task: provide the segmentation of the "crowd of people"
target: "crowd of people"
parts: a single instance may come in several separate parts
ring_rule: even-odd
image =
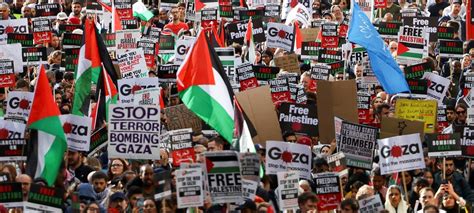
[[[170,150],[160,149],[160,160],[134,160],[108,157],[105,149],[92,157],[83,152],[68,149],[53,187],[64,190],[62,212],[76,212],[74,203],[81,203],[78,212],[222,212],[230,211],[251,212],[280,212],[278,195],[275,191],[278,186],[276,175],[265,174],[266,148],[256,143],[255,148],[260,158],[263,169],[254,200],[247,200],[243,203],[214,204],[209,196],[205,196],[204,205],[196,208],[178,209],[176,194],[176,167],[172,166]],[[382,175],[378,164],[378,156],[374,155],[374,165],[372,171],[348,167],[348,173],[341,176],[342,200],[336,210],[317,211],[318,200],[314,180],[300,179],[299,184],[298,207],[295,212],[359,212],[360,201],[372,196],[379,196],[383,206],[382,212],[397,213],[404,212],[466,212],[470,212],[474,197],[474,171],[470,159],[463,157],[436,158],[428,157],[425,143],[425,169],[412,170],[391,175]],[[446,119],[449,125],[439,131],[451,135],[458,126],[467,126],[469,105],[463,99],[467,73],[474,72],[474,42],[466,37],[466,14],[471,8],[466,8],[466,1],[457,0],[399,1],[387,0],[386,8],[374,10],[374,24],[403,20],[402,11],[406,9],[416,9],[417,16],[436,17],[440,25],[454,28],[453,40],[464,42],[462,58],[447,58],[439,56],[437,42],[429,42],[428,55],[419,62],[428,62],[432,72],[450,80],[450,87],[444,99]],[[52,24],[53,33],[51,42],[35,46],[47,48],[46,74],[53,89],[56,103],[62,114],[69,114],[72,110],[76,80],[74,72],[64,71],[64,52],[59,25],[83,25],[88,17],[85,2],[65,0],[60,2],[61,10]],[[162,34],[197,36],[196,24],[186,18],[187,3],[180,3],[170,8],[161,7],[155,2],[144,2],[154,16],[148,20],[138,20],[139,27],[155,27],[161,29]],[[348,23],[351,2],[344,0],[313,0],[311,6],[312,20],[322,19],[340,24]],[[31,176],[25,173],[26,163],[21,161],[11,162],[0,162],[0,174],[7,178],[3,181],[21,183],[23,200],[27,201],[31,184],[48,185],[44,178]],[[391,98],[394,94],[387,94],[382,86],[378,85],[371,91],[370,118],[364,124],[380,128],[381,119],[394,116],[395,106]],[[31,29],[31,19],[36,17],[35,7],[43,2],[35,0],[0,2],[0,23],[16,19],[27,18]],[[208,136],[200,132],[193,132],[192,140],[196,159],[202,158],[202,153],[236,149],[220,136]],[[4,102],[2,115],[7,107],[8,91],[34,91],[38,67],[27,65],[24,73],[17,74],[15,87],[1,88],[0,99]],[[326,157],[338,152],[335,139],[331,144],[320,145],[317,137],[313,137],[310,146],[318,146],[311,160],[313,175],[331,171]],[[289,53],[281,49],[267,47],[265,43],[257,44],[254,65],[275,66],[274,59]],[[308,100],[306,104],[316,104],[316,91],[310,90],[311,68],[317,60],[299,60],[301,76],[298,83],[303,86]],[[331,74],[328,80],[336,81],[354,80],[358,82],[363,81],[366,63],[357,62],[345,68],[343,72]],[[158,180],[153,175],[163,171],[170,171],[171,195],[155,200]],[[182,104],[174,84],[162,84],[164,107]],[[234,48],[237,65],[248,59],[248,46],[234,43],[225,45]],[[281,140],[290,143],[303,143],[294,132],[284,131]],[[397,57],[398,39],[384,39],[393,57]],[[17,207],[7,209],[0,202],[0,212],[30,212]],[[158,61],[164,64],[173,62],[173,58],[160,54]],[[148,76],[157,77],[156,70],[151,69]],[[84,34],[80,28],[71,33]],[[78,201],[73,200],[73,196],[78,196]],[[162,117],[165,127],[167,120]],[[399,65],[402,71],[405,65]]]

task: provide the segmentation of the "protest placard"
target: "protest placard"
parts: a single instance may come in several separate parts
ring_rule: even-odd
[[[242,184],[242,196],[246,199],[250,200],[254,200],[256,195],[258,184],[259,186],[259,182],[257,181],[243,179],[241,180]]]
[[[159,53],[162,54],[174,53],[175,45],[175,37],[171,35],[163,35],[163,33],[160,37],[159,42]]]
[[[113,3],[115,7],[116,12],[120,19],[120,20],[127,19],[131,19],[133,18],[132,1],[130,0],[113,0]]]
[[[23,197],[22,186],[20,182],[6,181],[0,180],[0,192],[0,203],[6,208],[23,208]]]
[[[258,65],[253,65],[252,67],[254,72],[257,79],[258,80],[267,81],[276,78],[278,73],[280,72],[280,68],[279,67],[275,67]]]
[[[22,53],[21,51],[17,51],[22,48],[21,44],[17,43],[15,44],[10,44],[0,45],[0,59],[5,60],[11,60],[13,61],[14,69],[15,73],[19,73],[23,72],[23,68]]]
[[[450,124],[447,119],[447,115],[446,108],[447,106],[443,104],[439,104],[438,107],[437,121],[438,127],[437,132],[440,133],[447,127],[450,125]]]
[[[294,83],[289,83],[290,93],[291,93],[290,98],[290,102],[293,103],[302,104],[306,104],[307,98],[303,85]]]
[[[133,49],[137,48],[137,43],[141,37],[141,33],[140,30],[136,29],[137,30],[123,30],[115,32],[115,40],[116,48],[119,49]]]
[[[170,137],[171,149],[171,153],[173,161],[173,166],[179,167],[182,162],[193,163],[196,161],[196,158],[193,146],[192,137],[192,129],[184,129],[168,131]]]
[[[319,122],[318,117],[317,110],[315,105],[305,104],[282,103],[279,108],[279,121],[282,132],[288,131],[292,131],[299,135],[312,136],[317,136],[319,132],[318,133],[318,128]]]
[[[423,75],[423,78],[429,80],[429,85],[427,93],[428,96],[438,101],[438,104],[442,104],[444,97],[445,97],[450,85],[451,81],[448,79],[434,73],[428,72]]]
[[[331,68],[328,64],[320,63],[318,63],[311,67],[310,74],[311,81],[309,83],[308,89],[311,91],[317,91],[317,80],[328,80],[329,78],[330,67]]]
[[[346,159],[344,153],[340,152],[336,152],[338,153],[326,156],[326,159],[328,163],[330,171],[336,172],[340,172],[347,168]]]
[[[47,56],[47,51],[46,47],[24,47],[26,48],[22,48],[21,55],[22,53],[22,58],[21,58],[23,63],[20,64],[29,65],[39,65],[47,61],[48,54]],[[14,50],[17,51],[19,50]]]
[[[280,209],[284,210],[285,209],[290,209],[297,208],[298,206],[298,185],[300,174],[299,176],[298,171],[282,171],[277,173],[278,182],[279,190],[279,205]]]
[[[205,160],[204,164],[207,172],[207,177],[210,195],[212,202],[216,204],[221,203],[230,203],[234,202],[239,203],[243,202],[242,193],[241,173],[239,160],[238,153],[232,151],[222,151],[218,152],[204,152]]]
[[[276,66],[285,71],[289,72],[300,73],[300,69],[299,65],[298,56],[295,54],[291,54],[289,55],[282,56],[280,57],[276,57],[274,60]]]
[[[425,38],[430,42],[436,42],[438,41],[437,32],[438,21],[438,17],[424,17],[418,16],[416,17],[407,17],[403,18],[403,24],[408,26],[412,26],[418,28],[423,28],[425,33]]]
[[[438,26],[437,29],[437,35],[438,39],[453,39],[454,37],[454,27],[442,26]]]
[[[399,33],[398,40],[397,57],[397,61],[401,64],[409,65],[421,62],[423,57],[426,57],[428,54],[427,43],[427,39],[425,36],[425,29],[421,27],[402,26]]]
[[[341,201],[342,197],[339,178],[339,174],[332,172],[327,172],[323,173],[317,173],[314,179],[314,182],[316,186],[316,193],[319,199],[317,206],[318,211],[323,211],[336,209]]]
[[[111,51],[115,51],[117,48],[117,41],[118,43],[116,36],[118,34],[114,33],[104,33],[106,34],[101,34],[103,40],[106,47],[109,52]],[[123,37],[122,35],[121,37]]]
[[[392,137],[378,140],[379,156],[379,162],[382,175],[395,173],[405,171],[419,169],[424,169],[425,165],[423,153],[423,148],[421,142],[419,132],[414,134],[406,135]]]
[[[19,43],[23,46],[21,47],[31,47],[34,45],[33,42],[33,36],[32,34],[16,33],[8,33],[7,36],[7,44],[12,44]]]
[[[214,48],[220,61],[229,80],[232,85],[238,84],[236,80],[237,76],[235,72],[236,57],[235,56],[234,48],[230,47],[226,48]]]
[[[142,34],[143,34],[142,40],[149,40],[155,43],[158,43],[160,38],[162,29],[157,27],[149,26],[151,27],[145,27]]]
[[[61,12],[61,6],[57,3],[44,3],[40,4],[36,4],[35,7],[35,11],[36,17],[40,17],[47,18],[52,20],[56,19],[56,15],[60,12]]]
[[[240,87],[240,91],[245,91],[245,90],[258,87],[258,84],[257,79],[253,70],[252,64],[248,63],[246,63],[239,65],[236,69],[237,77]]]
[[[121,20],[122,28],[123,30],[127,30],[138,29],[138,21],[135,19],[123,19]]]
[[[122,104],[123,103],[133,103],[133,94],[137,91],[142,90],[140,89],[155,88],[158,86],[158,78],[132,78],[130,79],[119,79],[118,81],[119,91],[119,98]]]
[[[233,5],[219,5],[219,17],[224,18],[233,18],[234,16],[234,12],[232,6]]]
[[[429,62],[424,62],[422,63],[415,64],[408,66],[407,65],[404,69],[404,71],[406,79],[421,79],[426,72],[431,72],[432,70],[432,69]]]
[[[426,134],[425,137],[425,142],[428,146],[428,156],[431,157],[444,157],[461,156],[462,153],[461,148],[460,139],[460,135],[459,133],[447,134],[439,134],[436,133],[432,134]]]
[[[63,59],[61,63],[61,67],[64,67],[66,72],[73,72],[77,69],[78,61],[78,57],[80,50],[80,48],[73,48],[71,49],[64,49]]]
[[[176,77],[177,72],[179,68],[179,65],[170,64],[168,65],[158,65],[157,74],[159,82],[164,83],[175,83],[177,78]]]
[[[395,112],[396,117],[409,120],[422,121],[424,122],[424,133],[434,133],[436,129],[437,107],[437,100],[418,100],[400,99],[396,101]]]
[[[358,201],[360,207],[359,210],[361,212],[373,213],[382,211],[383,209],[384,211],[384,207],[383,203],[382,203],[379,195],[374,195]]]
[[[266,156],[265,168],[266,174],[276,174],[282,171],[298,171],[301,178],[311,179],[311,151],[307,145],[297,144],[293,143],[289,143],[278,141],[267,141],[266,148],[267,151]]]
[[[267,26],[267,47],[279,48],[283,49],[287,51],[291,51],[292,50],[295,38],[294,31],[294,27],[278,23],[268,23]]]
[[[91,127],[91,123],[92,121],[90,117],[87,117],[70,114],[62,115],[61,114],[60,118],[64,132],[66,136],[68,147],[71,150],[88,152],[90,149]]]
[[[199,132],[202,128],[202,122],[200,118],[198,117],[183,104],[167,107],[164,109],[164,113],[167,117],[167,129],[170,130],[183,129],[188,128],[192,128],[194,132]]]
[[[81,29],[82,27],[82,25],[70,24],[59,24],[58,28],[59,34],[60,35],[61,35],[66,32],[71,32],[75,30],[76,29]]]
[[[278,4],[272,4],[266,3],[264,7],[264,14],[263,21],[265,21],[265,23],[274,22],[281,22],[280,17],[281,6],[278,2]]]
[[[409,134],[420,133],[421,138],[424,138],[424,122],[420,121],[412,121],[404,119],[394,118],[387,117],[382,119],[381,124],[380,138],[386,138],[395,136],[400,135],[405,135]]]
[[[318,62],[323,63],[331,63],[343,60],[342,53],[343,52],[339,50],[327,49],[321,49],[317,52],[319,53],[318,58]]]
[[[439,43],[439,54],[441,57],[452,58],[462,58],[464,52],[463,51],[463,42],[459,40],[445,40],[443,39],[438,41]]]
[[[260,163],[260,155],[259,157],[257,153],[243,152],[245,153],[240,153],[240,157],[241,169],[242,179],[254,181],[258,182],[259,181]]]
[[[338,145],[338,149],[345,154],[347,161],[347,165],[349,166],[366,169],[370,170],[372,168],[373,152],[375,148],[376,144],[377,132],[377,128],[363,125],[356,124],[345,121],[342,122],[340,139]]]
[[[357,95],[357,101],[358,115],[359,123],[363,124],[370,123],[372,119],[372,117],[370,113],[371,103],[371,96],[367,93],[362,92],[358,92]]]
[[[183,37],[177,40],[176,39],[175,56],[174,64],[177,65],[181,65],[181,64],[184,60],[187,53],[190,47],[194,44],[195,38],[193,37]]]
[[[474,155],[474,126],[460,126],[456,128],[455,127],[454,132],[462,133],[461,134],[461,139],[460,139],[462,154],[463,157],[473,157]]]
[[[28,19],[26,18],[22,18],[20,19],[19,19],[0,20],[0,45],[7,44],[7,42],[8,34],[13,33],[17,33],[28,34],[29,32],[28,23]]]
[[[160,155],[159,139],[160,125],[160,112],[159,108],[152,106],[119,105],[115,104],[111,104],[109,108],[109,123],[108,136],[109,140],[108,149],[109,158],[142,159],[159,159]]]
[[[26,125],[21,123],[5,120],[0,120],[0,161],[26,160],[26,150],[24,150],[26,147],[25,133]]]
[[[149,70],[154,70],[156,65],[156,56],[159,50],[159,49],[156,44],[156,43],[150,40],[143,40],[139,41],[138,40],[137,47],[142,49],[143,51],[146,64]]]
[[[346,121],[354,123],[358,123],[357,97],[355,81],[338,81],[334,82],[324,81],[318,81],[317,105],[318,107],[319,132],[319,136],[321,143],[329,144],[334,138],[334,116],[338,116]],[[345,97],[343,98],[333,98],[335,97]]]
[[[319,55],[319,51],[321,48],[321,42],[307,41],[309,42],[304,41],[302,42],[301,53],[301,59],[312,59],[317,60]]]
[[[315,42],[317,39],[318,33],[319,35],[320,28],[307,28],[303,29],[300,29],[300,30],[302,37],[302,42]]]
[[[122,79],[137,78],[141,78],[148,77],[148,71],[144,56],[143,50],[140,48],[136,48],[138,49],[121,50],[121,49],[117,50],[117,58],[121,74],[122,74]]]
[[[34,210],[38,211],[55,212],[62,212],[64,192],[63,188],[55,187],[50,187],[37,184],[32,183],[28,195],[28,202],[25,203],[25,207],[29,209],[30,212]]]
[[[34,44],[43,44],[51,42],[52,37],[51,26],[51,21],[45,18],[40,17],[42,18],[36,18],[32,19],[32,28],[34,39]]]
[[[400,22],[380,22],[378,25],[378,30],[377,30],[382,38],[387,39],[397,39],[400,28],[402,25],[402,23]]]
[[[407,81],[410,91],[414,94],[421,94],[426,95],[428,91],[428,81],[425,79],[407,79]]]
[[[15,85],[16,79],[14,71],[14,64],[13,60],[0,60],[0,88],[10,87],[14,87]]]
[[[288,79],[273,79],[269,81],[270,83],[270,89],[273,103],[278,103],[289,102],[291,97],[291,92],[290,94]]]
[[[10,91],[7,97],[7,104],[5,116],[4,116],[6,120],[12,120],[19,121],[23,123],[26,123],[30,113],[31,105],[33,98],[33,93],[29,92],[17,91]]]
[[[230,23],[226,25],[226,29],[229,33],[228,32],[227,42],[228,44],[237,43],[241,44],[242,45],[244,44],[244,40],[245,34],[247,30],[248,21],[242,21],[234,23]],[[262,20],[260,19],[252,19],[252,30],[253,38],[255,43],[265,42],[266,40],[265,32],[263,26]]]
[[[88,151],[87,150],[87,155],[88,157],[92,156],[100,150],[107,145],[108,137],[108,131],[106,127],[102,127],[97,130],[93,132],[92,131],[90,142],[90,147]]]
[[[322,34],[321,41],[321,46],[324,48],[337,48],[339,43],[338,34],[338,24],[333,22],[326,22],[322,24],[321,29],[321,36]]]
[[[281,136],[279,124],[277,116],[275,113],[273,103],[271,99],[270,89],[269,86],[262,86],[256,88],[244,91],[236,94],[236,98],[246,115],[249,119],[253,125],[256,130],[257,134],[253,139],[253,143],[265,146],[267,140],[281,140]]]
[[[158,201],[160,201],[171,196],[171,171],[167,170],[162,170],[155,173],[153,175],[153,180],[155,188],[155,192],[154,199]]]
[[[247,20],[251,18],[254,19],[262,19],[264,16],[264,8],[260,7],[261,8],[252,9],[248,9],[240,10],[238,11],[239,19],[240,20]]]
[[[62,36],[62,44],[64,49],[73,48],[80,48],[80,47],[82,43],[82,34],[68,33],[64,33]]]
[[[147,88],[149,89],[145,89],[137,91],[134,94],[133,100],[134,100],[133,104],[136,105],[146,105],[159,106],[160,104],[160,93],[161,89],[159,88]]]
[[[179,209],[186,208],[203,206],[204,202],[203,174],[202,168],[190,168],[188,169],[179,169],[175,171],[175,175],[177,176],[176,180],[177,202]]]

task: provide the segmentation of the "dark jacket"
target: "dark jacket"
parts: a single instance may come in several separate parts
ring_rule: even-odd
[[[454,172],[451,177],[450,182],[452,183],[454,191],[460,196],[467,201],[473,204],[474,200],[474,194],[470,186],[463,176],[463,175],[458,172]],[[439,172],[434,175],[434,179],[433,188],[436,192],[437,191],[442,182],[442,174],[443,173]]]

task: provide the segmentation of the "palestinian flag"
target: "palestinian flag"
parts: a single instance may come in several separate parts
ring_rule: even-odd
[[[294,21],[295,42],[293,48],[294,48],[294,52],[298,53],[296,54],[301,54],[302,42],[302,35],[299,24],[297,20]]]
[[[61,122],[59,118],[60,112],[53,96],[53,94],[43,66],[41,66],[34,94],[33,104],[32,102],[31,110],[27,125],[32,130],[29,144],[34,147],[34,151],[30,150],[28,158],[28,172],[33,178],[41,177],[45,179],[50,186],[53,185],[59,172],[60,165],[64,159],[64,154],[67,148],[67,144],[65,134]]]
[[[184,104],[199,117],[218,132],[222,137],[230,143],[232,142],[234,125],[234,111],[232,103],[232,99],[234,95],[226,74],[220,61],[216,53],[207,40],[203,31],[201,31],[198,36],[195,43],[189,51],[184,61],[179,68],[177,75],[177,84],[179,95]]]
[[[101,65],[101,54],[98,48],[97,40],[101,36],[97,36],[96,29],[95,30],[94,20],[88,19],[84,25],[84,29],[83,43],[80,49],[78,60],[78,64],[77,69],[75,73],[75,85],[74,92],[75,90],[72,112],[72,114],[77,115],[84,116],[88,116],[89,112],[90,98],[91,87],[93,79],[93,75],[97,77],[100,71]]]
[[[133,11],[133,16],[136,17],[137,17],[144,21],[149,21],[154,15],[151,11],[147,9],[143,2],[139,1],[138,1],[132,5]]]
[[[247,42],[248,52],[248,59],[251,64],[255,64],[256,56],[255,52],[256,50],[253,37],[253,31],[252,33],[253,27],[252,18],[250,18],[248,23],[247,25],[247,29],[245,37],[245,41]]]
[[[222,153],[217,153],[213,155],[206,155],[206,165],[207,173],[240,173],[240,165],[237,154],[234,152],[220,152]]]
[[[424,45],[420,44],[409,43],[399,42],[398,45],[397,52],[397,56],[407,57],[421,59],[423,58],[423,53]]]
[[[114,69],[112,61],[108,54],[104,55],[102,63],[103,67],[100,73],[97,84],[96,89],[96,94],[97,100],[94,119],[93,120],[93,125],[95,130],[96,130],[102,127],[108,119],[108,113],[109,105],[117,103],[118,95],[117,84],[118,76]],[[107,52],[106,46],[101,38],[97,40],[99,52]]]

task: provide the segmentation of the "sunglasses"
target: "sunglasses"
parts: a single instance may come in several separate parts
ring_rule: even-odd
[[[467,112],[465,111],[456,111],[457,114],[465,114]]]

